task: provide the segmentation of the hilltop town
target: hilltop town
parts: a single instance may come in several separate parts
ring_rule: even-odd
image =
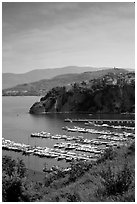
[[[134,72],[120,73],[118,74],[111,72],[107,74],[103,77],[100,77],[96,79],[89,80],[89,81],[87,80],[80,83],[81,86],[85,86],[89,88],[89,87],[93,87],[97,85],[100,86],[114,85],[123,86],[125,84],[134,85],[135,83],[135,74]]]

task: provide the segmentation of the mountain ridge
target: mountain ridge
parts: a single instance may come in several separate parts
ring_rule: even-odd
[[[63,73],[65,74],[70,73],[79,73],[83,72],[83,69],[87,70],[91,70],[94,68],[90,67],[84,67],[70,66],[68,67],[59,68],[47,69],[35,69],[28,72],[19,74],[13,73],[3,73],[2,76],[2,85],[3,89],[8,88],[10,88],[19,84],[28,83],[29,83],[40,80],[45,79],[49,79],[54,77]]]
[[[107,69],[95,71],[90,72],[78,73],[80,74],[76,73],[72,74],[73,73],[59,75],[54,77],[50,79],[44,79],[30,83],[21,84],[11,88],[3,90],[3,95],[43,95],[52,88],[58,86],[68,86],[73,83],[76,82],[76,83],[79,82],[95,78],[97,78],[106,74],[110,72],[118,73],[123,72],[128,72],[127,70],[121,69],[116,69],[112,68],[114,69]]]
[[[46,69],[35,69],[28,72],[19,74],[13,73],[2,73],[2,89],[11,88],[19,84],[28,83],[30,83],[44,79],[50,79],[58,75],[64,74],[75,73],[80,73],[88,71],[95,71],[105,69],[109,69],[112,67],[100,67],[82,66],[84,67],[76,66],[67,66],[67,67]]]

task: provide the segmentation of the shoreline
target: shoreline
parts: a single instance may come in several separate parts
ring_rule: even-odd
[[[78,111],[80,112],[70,111],[65,111],[55,112],[50,111],[46,112],[40,112],[32,113],[28,112],[29,114],[36,115],[41,115],[46,114],[44,115],[49,114],[83,114],[84,115],[85,114],[94,115],[92,116],[97,115],[103,115],[105,114],[110,115],[108,114],[112,115],[110,114],[119,115],[135,115],[135,113],[134,112],[124,113],[120,112],[122,113],[114,112],[108,112],[110,113],[106,112],[95,112],[97,113],[89,112],[82,112]]]

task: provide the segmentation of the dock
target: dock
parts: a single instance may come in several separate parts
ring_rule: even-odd
[[[91,124],[89,123],[104,124],[124,124],[135,125],[135,120],[131,119],[133,120],[119,119],[65,119],[65,122],[82,122],[87,123]]]

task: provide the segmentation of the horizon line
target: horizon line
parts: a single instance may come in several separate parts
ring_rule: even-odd
[[[91,68],[103,69],[101,68],[109,69],[115,69],[113,68],[122,69],[128,69],[135,70],[135,68],[131,68],[127,67],[126,68],[124,67],[120,67],[116,66],[112,67],[104,66],[100,67],[96,66],[98,67],[94,66],[88,65],[79,66],[75,65],[67,65],[69,66],[59,67],[55,67],[47,68],[33,69],[29,71],[25,72],[18,73],[16,72],[17,73],[13,72],[3,72],[2,70],[2,74],[24,74],[34,71],[39,70],[43,70],[58,69],[63,69],[64,67],[64,69],[69,67],[70,68],[74,67],[81,68],[83,67],[84,68],[88,67]]]

